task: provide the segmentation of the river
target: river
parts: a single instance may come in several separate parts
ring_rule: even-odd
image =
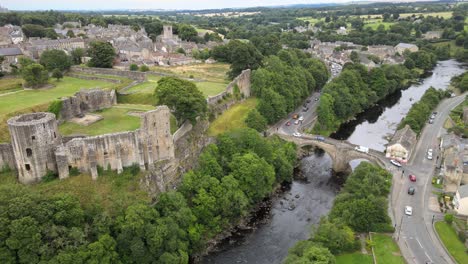
[[[261,211],[255,219],[256,227],[253,231],[239,233],[220,244],[218,252],[213,252],[201,261],[206,264],[227,264],[242,263],[265,264],[279,264],[286,256],[289,248],[293,246],[298,240],[308,239],[311,226],[319,222],[321,216],[328,214],[339,188],[339,184],[331,172],[332,160],[326,153],[317,153],[301,160],[301,168],[308,181],[293,181],[289,189],[284,192],[278,199],[273,199],[273,204],[265,210]],[[461,64],[453,60],[440,61],[434,69],[432,75],[418,84],[413,85],[403,91],[399,91],[389,96],[377,105],[341,127],[334,137],[340,139],[346,139],[352,143],[369,147],[380,151],[384,150],[389,137],[394,133],[399,122],[407,113],[412,105],[419,100],[427,89],[431,86],[441,89],[447,88],[453,76],[460,74],[464,71]],[[352,168],[358,165],[361,160],[351,161]],[[291,205],[296,209],[289,210]]]
[[[406,89],[395,93],[389,96],[378,104],[365,112],[357,116],[356,119],[342,125],[338,131],[330,137],[342,140],[347,140],[351,143],[368,147],[380,151],[384,151],[386,145],[396,130],[399,123],[406,115],[413,104],[419,101],[427,89],[431,87],[438,89],[445,89],[449,86],[451,78],[462,73],[466,70],[461,63],[454,60],[448,60],[444,61],[439,61],[434,69],[432,75],[424,79],[420,83],[412,85]]]
[[[289,248],[293,246],[298,241],[308,238],[312,224],[318,223],[321,216],[326,215],[330,210],[339,187],[331,174],[332,161],[328,154],[321,152],[305,158],[301,162],[301,171],[308,181],[293,181],[289,190],[286,190],[280,198],[274,199],[270,212],[254,220],[261,223],[255,230],[227,240],[220,247],[220,251],[211,254],[203,259],[203,263],[209,264],[213,263],[232,264],[236,263],[269,264],[279,264],[286,256]]]

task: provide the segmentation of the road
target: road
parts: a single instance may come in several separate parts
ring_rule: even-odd
[[[392,196],[393,213],[395,217],[396,227],[395,237],[406,260],[410,263],[415,263],[419,264],[432,263],[440,264],[447,263],[454,263],[441,244],[435,233],[433,226],[433,217],[435,221],[443,219],[443,215],[439,212],[430,211],[428,204],[433,190],[431,181],[435,171],[435,166],[439,152],[439,142],[438,138],[444,133],[443,125],[451,110],[459,104],[463,102],[465,96],[458,96],[443,101],[436,109],[438,113],[433,124],[427,124],[421,134],[417,145],[408,164],[398,171],[396,177],[394,175],[394,184]],[[404,214],[404,207],[408,205],[413,207],[413,213],[411,217]],[[426,156],[428,151],[431,147],[434,151],[433,160],[428,160]],[[407,191],[410,186],[416,187],[416,191],[414,195],[408,195]],[[409,180],[409,174],[414,174],[417,178],[416,183]]]
[[[318,107],[320,94],[319,92],[314,92],[311,96],[307,98],[311,103],[306,103],[309,110],[303,113],[303,105],[299,106],[296,110],[288,115],[288,117],[280,121],[275,125],[271,127],[268,131],[271,133],[277,133],[281,134],[292,135],[296,132],[302,132],[303,129],[309,127],[316,118],[316,108]],[[292,118],[294,114],[297,114],[304,117],[304,120],[297,125],[294,124],[294,119]],[[290,122],[290,126],[285,125],[288,122]]]

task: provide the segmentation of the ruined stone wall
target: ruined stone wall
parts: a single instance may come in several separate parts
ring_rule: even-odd
[[[88,112],[92,112],[112,107],[117,101],[115,90],[109,90],[94,89],[90,90],[83,90],[70,97],[62,98],[62,105],[59,116],[60,120],[68,120],[72,118],[81,116]]]
[[[85,75],[73,73],[68,73],[67,75],[71,77],[87,80],[96,80],[108,82],[113,83],[120,83],[123,81],[116,79],[108,78],[104,77],[96,76]]]
[[[134,164],[138,164],[142,170],[152,169],[154,163],[161,160],[169,160],[174,158],[174,147],[172,137],[170,133],[170,111],[168,107],[164,106],[160,106],[155,110],[144,113],[141,118],[141,128],[135,131],[101,135],[93,137],[77,138],[71,140],[57,149],[56,154],[59,160],[67,164],[59,164],[59,171],[64,175],[59,175],[61,179],[69,176],[66,167],[70,166],[78,168],[82,172],[87,172],[91,174],[93,178],[97,178],[97,166],[107,169],[115,170],[120,173],[123,168]]]
[[[39,181],[42,177],[46,175],[48,171],[57,171],[54,152],[55,147],[61,143],[61,135],[58,133],[57,122],[54,114],[39,112],[13,117],[7,121],[12,140],[12,146],[19,177],[18,178],[21,183],[31,183]]]
[[[16,167],[15,159],[12,146],[11,144],[0,144],[0,171],[7,168],[11,169],[15,169]]]
[[[106,68],[94,68],[88,67],[72,66],[71,69],[71,73],[78,73],[93,74],[110,75],[129,78],[135,80],[142,81],[146,80],[146,75],[144,72],[132,71],[121,70]]]
[[[230,83],[228,85],[224,91],[217,95],[208,97],[207,101],[209,106],[212,106],[217,104],[225,98],[228,94],[233,95],[234,93],[234,87],[237,85],[241,94],[245,98],[247,98],[251,96],[251,71],[252,70],[249,69],[245,70]]]

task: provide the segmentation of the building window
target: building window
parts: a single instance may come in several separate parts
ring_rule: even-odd
[[[32,150],[29,148],[27,148],[26,151],[27,157],[31,157],[32,155]]]
[[[29,170],[31,169],[29,164],[25,164],[25,167],[27,171],[31,171]]]

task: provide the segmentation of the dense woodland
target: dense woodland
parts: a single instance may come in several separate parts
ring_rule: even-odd
[[[168,263],[188,263],[189,257],[202,252],[213,237],[236,224],[244,217],[263,199],[268,196],[282,182],[291,180],[296,157],[295,146],[277,138],[265,139],[253,130],[238,130],[219,136],[217,144],[209,145],[200,156],[198,169],[186,173],[178,190],[160,194],[157,204],[135,203],[114,212],[104,211],[99,203],[85,208],[81,206],[77,198],[68,194],[43,194],[30,187],[15,185],[0,185],[0,263]],[[138,165],[124,170],[124,176],[131,180],[137,180]]]

